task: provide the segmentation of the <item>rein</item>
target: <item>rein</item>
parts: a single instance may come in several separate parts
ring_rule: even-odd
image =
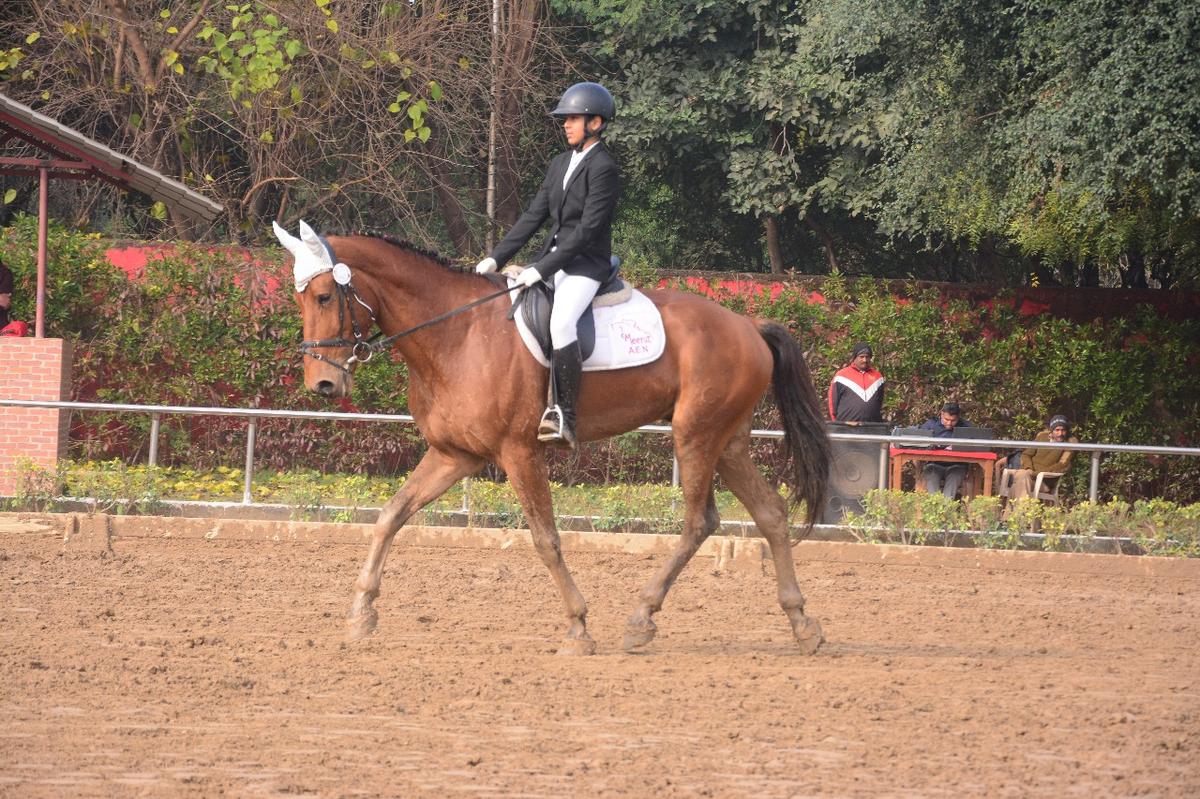
[[[438,323],[516,290],[524,292],[524,287],[502,289],[472,301],[393,335],[380,339],[381,333],[368,339],[363,336],[352,310],[351,298],[367,309],[373,323],[378,324],[374,311],[361,299],[351,283],[334,283],[338,291],[339,335],[345,326],[345,312],[349,311],[354,340],[343,337],[300,342],[300,354],[326,363],[350,375],[352,365],[357,362],[366,363],[378,352],[387,348],[396,340]],[[351,356],[344,363],[314,351],[319,348],[351,346]]]

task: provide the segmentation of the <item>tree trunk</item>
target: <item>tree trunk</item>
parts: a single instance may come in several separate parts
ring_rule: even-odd
[[[1172,290],[1175,286],[1176,280],[1174,251],[1164,250],[1151,255],[1151,277],[1159,283],[1158,288],[1162,290]]]
[[[522,114],[522,101],[529,85],[529,77],[546,8],[543,0],[504,0],[501,5],[501,43],[498,68],[497,127],[495,189],[495,222],[501,233],[515,223],[522,210],[521,186],[520,137]]]
[[[480,253],[480,245],[467,220],[465,211],[459,197],[452,187],[452,178],[442,159],[436,159],[432,163],[433,190],[443,222],[459,257],[471,257]]]
[[[804,215],[804,221],[818,238],[821,240],[831,274],[840,271],[839,265],[834,248],[834,240],[825,227],[818,222],[811,211]]]
[[[776,216],[767,216],[764,220],[764,226],[771,269],[771,273],[778,274],[783,272],[783,259],[779,241],[779,224]]]
[[[521,212],[519,161],[517,157],[520,127],[520,109],[519,96],[513,93],[505,95],[498,109],[497,158],[495,180],[496,197],[495,218],[499,231],[505,231],[515,223]]]
[[[1145,257],[1141,252],[1132,252],[1119,259],[1118,266],[1121,276],[1122,286],[1126,288],[1143,289],[1148,288],[1146,272]]]
[[[1099,287],[1100,283],[1099,265],[1094,258],[1090,258],[1080,265],[1079,276],[1079,287]]]

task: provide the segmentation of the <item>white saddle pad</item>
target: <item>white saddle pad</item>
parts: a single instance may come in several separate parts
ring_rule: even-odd
[[[592,311],[596,330],[594,351],[583,363],[583,371],[598,371],[632,367],[647,364],[659,358],[665,349],[665,333],[660,313],[655,305],[640,291],[633,289],[631,299],[616,305],[593,307]],[[530,353],[543,366],[550,367],[535,337],[525,324],[522,314],[518,313],[515,320],[521,337]],[[515,299],[517,292],[511,292],[510,297]]]

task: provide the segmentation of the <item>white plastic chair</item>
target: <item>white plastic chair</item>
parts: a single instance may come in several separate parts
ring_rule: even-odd
[[[1060,505],[1059,488],[1061,480],[1065,473],[1059,472],[1039,472],[1036,476],[1034,485],[1033,494],[1039,499],[1056,506]],[[1046,486],[1046,481],[1049,481],[1049,487]]]
[[[1035,478],[1032,496],[1055,506],[1061,505],[1061,500],[1059,496],[1059,487],[1061,483],[1061,479],[1065,473],[1059,472],[1038,472]],[[998,494],[1003,497],[1011,498],[1012,480],[1016,470],[1005,468],[1002,472]]]

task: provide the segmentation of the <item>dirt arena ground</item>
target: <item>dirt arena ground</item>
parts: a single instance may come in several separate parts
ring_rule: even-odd
[[[350,648],[341,642],[342,618],[366,546],[358,543],[115,538],[111,553],[63,544],[62,535],[0,528],[0,796],[797,797],[801,796],[1180,797],[1200,794],[1200,580],[1187,576],[1137,576],[988,567],[972,568],[823,561],[799,563],[802,587],[829,640],[815,658],[796,655],[770,576],[715,571],[713,558],[698,558],[684,574],[657,618],[661,634],[644,655],[619,651],[623,620],[660,556],[567,552],[586,598],[599,655],[575,660],[554,655],[563,624],[560,601],[533,551],[397,546],[389,561],[376,636]]]

